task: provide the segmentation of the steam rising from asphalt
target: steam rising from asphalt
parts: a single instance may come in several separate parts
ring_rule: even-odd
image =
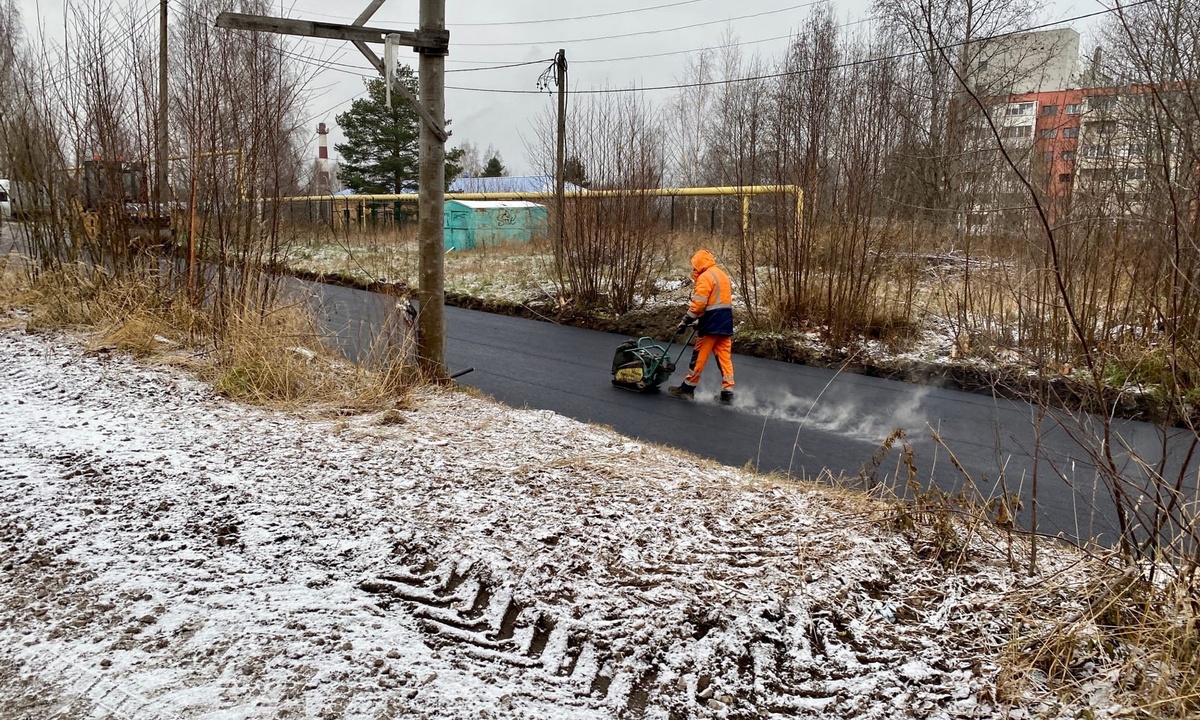
[[[739,411],[764,417],[802,424],[802,429],[823,431],[871,443],[880,443],[896,428],[902,428],[909,434],[919,433],[936,420],[935,416],[925,410],[924,403],[930,392],[929,387],[913,386],[910,391],[897,395],[897,404],[882,406],[877,403],[845,398],[844,388],[833,397],[829,391],[822,395],[795,395],[785,387],[739,386],[735,390],[736,399],[734,407]],[[696,394],[705,402],[716,402],[713,398]]]

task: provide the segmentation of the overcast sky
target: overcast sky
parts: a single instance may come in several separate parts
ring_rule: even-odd
[[[653,86],[679,82],[693,50],[719,45],[728,30],[736,37],[745,53],[777,58],[787,45],[787,35],[800,25],[816,3],[791,0],[613,0],[607,3],[590,0],[447,0],[447,22],[451,31],[451,51],[447,64],[447,117],[453,120],[451,146],[470,139],[482,149],[493,143],[514,175],[529,169],[523,137],[531,136],[530,122],[554,102],[550,94],[501,94],[461,90],[454,87],[533,90],[543,68],[538,65],[487,71],[455,72],[490,65],[550,59],[559,47],[568,52],[570,88]],[[289,48],[308,59],[303,69],[314,73],[307,103],[315,157],[315,128],[322,120],[332,127],[331,145],[341,140],[333,118],[363,92],[362,77],[374,71],[349,43],[289,38]],[[350,23],[370,0],[297,0],[274,5],[279,15]],[[417,27],[418,0],[388,0],[370,22],[372,26],[405,30]],[[33,26],[39,16],[49,35],[61,34],[64,0],[20,0],[26,21]],[[1053,0],[1045,5],[1045,16],[1031,19],[1030,25],[1093,12],[1101,8],[1097,0]],[[833,4],[837,19],[858,29],[869,29],[870,0],[841,0]],[[656,101],[668,99],[672,91],[651,91],[648,96]],[[416,55],[404,50],[400,59],[416,67]],[[157,0],[133,0],[145,4],[147,12],[158,5]],[[1076,29],[1086,33],[1087,23],[1072,23]],[[649,58],[623,59],[643,55],[661,55]]]

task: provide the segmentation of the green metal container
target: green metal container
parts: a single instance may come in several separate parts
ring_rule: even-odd
[[[530,242],[534,237],[545,236],[548,231],[548,213],[545,206],[526,201],[472,201],[446,200],[444,214],[444,241],[446,250],[468,250],[513,242]]]

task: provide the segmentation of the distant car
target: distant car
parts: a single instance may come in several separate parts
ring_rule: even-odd
[[[9,180],[5,179],[0,179],[0,220],[7,220],[12,218],[12,210],[9,195]]]

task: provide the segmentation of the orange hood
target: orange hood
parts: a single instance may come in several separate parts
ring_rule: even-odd
[[[708,249],[699,249],[691,258],[691,264],[693,268],[693,279],[697,278],[701,274],[708,269],[716,265],[715,257]]]

